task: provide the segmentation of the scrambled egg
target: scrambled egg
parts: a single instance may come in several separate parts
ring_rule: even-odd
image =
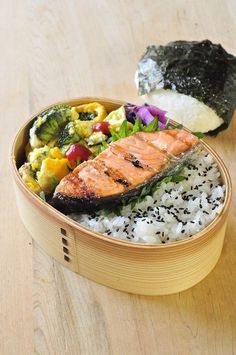
[[[80,105],[76,107],[76,111],[79,115],[79,120],[80,118],[80,113],[92,113],[96,114],[95,118],[91,121],[94,123],[103,121],[107,114],[105,107],[99,103],[95,102],[92,102],[92,103]]]
[[[25,184],[29,187],[30,190],[37,194],[38,194],[42,191],[40,186],[34,177],[29,163],[26,163],[22,165],[19,170],[20,175]]]
[[[118,130],[119,132],[120,127],[124,120],[126,120],[126,114],[124,106],[122,106],[119,108],[109,113],[107,117],[103,120],[109,122],[109,128],[117,132]],[[133,125],[129,122],[128,123],[128,127],[132,128]]]
[[[90,137],[93,131],[93,126],[94,122],[92,121],[80,121],[78,120],[75,125],[75,130],[79,137],[83,139],[84,138]]]
[[[37,173],[37,179],[38,183],[46,195],[52,192],[53,192],[56,186],[64,176],[65,176],[69,173],[68,160],[64,158],[61,159],[57,158],[47,158],[42,161],[41,169]]]
[[[68,160],[64,156],[64,155],[58,147],[51,148],[46,144],[43,148],[34,148],[28,155],[28,163],[24,164],[20,169],[20,173],[22,178],[30,189],[34,192],[38,194],[40,191],[44,191],[45,195],[51,193],[62,178],[69,173],[69,164]]]
[[[95,132],[90,135],[86,140],[86,141],[89,147],[90,146],[96,145],[106,140],[106,135],[104,135],[100,130],[99,132]]]

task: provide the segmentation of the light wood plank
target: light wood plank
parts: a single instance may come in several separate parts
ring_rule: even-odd
[[[1,230],[0,235],[2,250],[0,261],[1,293],[0,304],[0,354],[33,354],[33,350],[38,354],[110,354],[162,354],[236,354],[236,259],[235,248],[236,200],[234,192],[226,239],[221,259],[211,274],[202,282],[193,288],[180,294],[163,297],[144,297],[125,294],[93,283],[71,272],[55,262],[36,245],[32,248],[31,239],[19,220],[13,193],[10,189],[8,159],[10,139],[30,114],[53,101],[76,96],[102,96],[139,102],[133,80],[137,62],[148,44],[179,39],[199,40],[206,38],[221,44],[229,51],[236,54],[236,2],[232,0],[216,0],[202,1],[189,0],[165,1],[137,0],[133,2],[108,0],[50,1],[1,1],[0,22],[1,61],[0,82],[1,122],[2,132],[0,148],[2,167],[0,171]],[[222,157],[228,167],[234,183],[236,176],[235,150],[236,126],[235,118],[230,128],[214,138],[207,139]]]

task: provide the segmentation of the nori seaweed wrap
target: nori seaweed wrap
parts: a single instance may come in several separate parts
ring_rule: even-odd
[[[213,44],[210,40],[205,40],[200,42],[177,41],[168,43],[167,45],[154,45],[148,46],[146,51],[139,62],[136,74],[136,82],[140,95],[147,94],[154,90],[163,89],[170,89],[186,95],[191,96],[203,103],[215,111],[217,115],[223,119],[224,123],[215,130],[209,132],[215,134],[220,130],[227,128],[232,118],[236,105],[236,57],[226,52],[220,44]]]

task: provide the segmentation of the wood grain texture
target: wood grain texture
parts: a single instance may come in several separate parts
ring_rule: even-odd
[[[102,96],[139,102],[133,82],[137,61],[148,44],[179,39],[192,39],[199,40],[207,38],[222,45],[230,52],[236,54],[236,4],[234,0],[202,0],[128,1],[100,0],[96,2],[91,0],[69,1],[11,1],[1,0],[0,8],[1,69],[0,73],[1,135],[0,153],[2,166],[0,173],[1,229],[0,233],[1,247],[0,269],[1,285],[0,312],[0,354],[34,354],[110,354],[144,355],[161,354],[236,354],[236,241],[235,236],[236,212],[236,197],[234,193],[226,240],[221,258],[214,270],[205,280],[190,290],[176,295],[161,297],[134,296],[109,289],[87,280],[71,272],[52,260],[36,245],[31,245],[31,239],[20,222],[11,185],[8,158],[12,137],[29,115],[54,101],[75,96]],[[217,137],[206,139],[223,158],[231,174],[233,185],[236,178],[235,143],[236,122],[235,117],[230,129],[221,133]]]

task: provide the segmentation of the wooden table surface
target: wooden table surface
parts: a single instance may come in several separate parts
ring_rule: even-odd
[[[127,100],[133,102],[140,102],[134,84],[134,74],[138,60],[148,44],[161,43],[177,39],[200,40],[208,38],[217,43],[221,43],[228,51],[236,55],[236,0],[159,0],[133,1],[121,0],[21,1],[1,0],[0,5],[0,37],[1,49],[0,62],[1,142],[0,197],[1,201],[0,312],[0,355],[57,354],[125,355],[180,354],[236,354],[236,240],[235,236],[236,210],[236,201],[234,193],[223,252],[218,264],[208,277],[190,290],[174,295],[158,297],[135,296],[101,286],[67,270],[56,262],[36,245],[21,223],[16,206],[10,173],[9,156],[12,138],[19,128],[32,113],[57,100],[79,96],[100,96]],[[235,155],[236,119],[229,129],[212,138],[207,139],[223,158],[234,182],[236,178],[236,160]]]

